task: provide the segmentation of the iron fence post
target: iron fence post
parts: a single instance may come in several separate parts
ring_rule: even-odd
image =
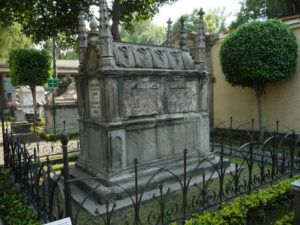
[[[254,141],[254,118],[252,118],[251,121],[251,135],[252,137],[251,136],[252,140],[250,141]]]
[[[63,162],[64,166],[63,167],[64,185],[65,204],[65,213],[66,217],[70,217],[72,221],[72,210],[71,193],[69,179],[69,162],[67,148],[68,141],[68,136],[64,133],[62,133],[61,138],[61,142],[63,150]]]
[[[187,201],[187,188],[188,190],[187,183],[187,149],[184,149],[184,166],[183,183],[183,224],[185,224],[186,217]]]
[[[135,211],[135,223],[133,224],[138,225],[139,223],[139,206],[138,191],[139,191],[138,188],[138,171],[137,167],[138,161],[136,157],[134,160],[134,166],[135,182],[135,207],[134,205]]]
[[[254,162],[253,153],[253,142],[250,143],[249,156],[249,160],[248,167],[249,171],[248,175],[249,173],[248,184],[248,193],[251,193],[252,189],[251,191],[252,187],[252,182],[253,166]]]
[[[290,178],[294,177],[293,176],[294,164],[294,158],[295,148],[297,143],[295,142],[297,142],[295,132],[293,129],[292,138],[290,149]]]
[[[233,150],[232,145],[232,126],[233,120],[231,115],[230,120],[230,124],[229,137],[230,151],[230,156],[232,156],[232,148]]]

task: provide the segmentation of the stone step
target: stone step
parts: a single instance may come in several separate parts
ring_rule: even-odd
[[[85,203],[81,206],[94,216],[98,215],[102,215],[112,210],[113,205],[115,204],[114,212],[116,211],[130,207],[135,203],[135,195],[133,194],[128,196],[121,199],[110,199],[108,207],[106,205],[103,200],[99,200],[100,196],[96,196],[90,195],[87,197],[87,193],[80,188],[76,185],[72,184],[71,189],[73,199],[80,204],[86,197],[87,199]],[[156,188],[149,191],[142,192],[138,194],[138,198],[145,204],[149,201],[153,200],[161,195],[159,187]],[[174,182],[164,183],[162,193],[164,196],[167,192],[171,193],[182,190],[180,183],[176,181],[172,181]],[[198,174],[198,175],[194,177],[190,180],[189,187],[193,186],[195,184],[201,184],[203,180],[202,174]],[[217,179],[219,176],[217,172],[212,173],[207,171],[205,178],[206,181],[213,179]],[[226,174],[228,174],[236,169],[233,164],[226,168]],[[95,213],[97,208],[97,214]]]

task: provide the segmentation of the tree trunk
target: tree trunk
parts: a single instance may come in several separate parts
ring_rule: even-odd
[[[7,109],[8,105],[7,107],[7,99],[6,95],[5,86],[4,76],[1,76],[0,74],[0,112],[2,112]]]
[[[120,41],[121,41],[120,35],[119,32],[118,27],[120,20],[120,16],[121,12],[120,7],[120,0],[115,0],[113,4],[112,15],[112,25],[111,30],[113,38],[113,40]]]
[[[262,97],[264,90],[264,86],[262,85],[256,85],[255,88],[256,95],[258,103],[258,109],[259,125],[259,142],[262,143],[263,143],[264,139],[264,129],[263,116],[262,101]]]
[[[34,129],[36,129],[37,125],[37,110],[36,95],[36,87],[34,86],[30,86],[30,91],[31,89],[33,99],[34,113]]]
[[[56,41],[54,37],[52,39],[52,49],[53,65],[53,78],[57,78],[56,67]]]

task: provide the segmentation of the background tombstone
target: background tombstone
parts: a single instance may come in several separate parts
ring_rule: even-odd
[[[72,83],[72,79],[68,78],[67,82],[60,82],[59,87],[56,91],[55,103],[56,115],[56,130],[59,134],[63,131],[69,132],[78,131],[79,129],[78,119],[79,119],[78,111],[77,98],[77,94],[75,88]],[[52,94],[48,94],[46,103],[44,103],[45,119],[45,131],[48,133],[54,133],[53,122],[53,113]],[[65,128],[63,122],[65,120]]]

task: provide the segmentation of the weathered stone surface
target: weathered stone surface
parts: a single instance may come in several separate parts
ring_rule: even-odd
[[[26,113],[22,110],[18,108],[14,110],[14,116],[15,122],[19,122],[27,120],[26,119]]]
[[[101,98],[100,83],[98,79],[91,79],[88,81],[89,95],[89,106],[90,116],[95,118],[99,118],[101,115]]]
[[[124,97],[125,103],[126,116],[130,117],[131,116],[137,116],[150,115],[157,114],[158,112],[159,105],[161,105],[161,99],[159,95],[158,96],[158,91],[159,83],[152,81],[148,79],[142,79],[140,80],[129,80],[124,82]]]
[[[30,131],[30,126],[29,122],[25,121],[20,121],[22,122],[15,122],[11,123],[11,128],[13,133],[29,133]]]
[[[188,52],[184,52],[174,48],[168,48],[155,46],[148,46],[128,43],[118,42],[113,42],[112,46],[115,60],[117,66],[127,68],[147,68],[166,69],[187,70],[191,70],[195,69],[194,63],[191,57]]]
[[[56,132],[59,133],[64,132],[62,131],[68,132],[79,131],[79,125],[78,121],[79,117],[78,113],[77,94],[75,88],[71,84],[64,93],[55,99],[56,121]],[[44,105],[45,117],[45,131],[49,133],[54,133],[53,115],[52,94],[48,95],[48,99]]]
[[[125,191],[112,186],[111,182],[121,186],[130,192],[134,189],[133,167],[135,159],[144,166],[139,167],[139,181],[142,187],[151,190],[159,183],[170,182],[175,179],[168,173],[163,173],[147,184],[151,176],[158,171],[158,167],[165,167],[173,171],[179,178],[184,173],[182,152],[185,148],[191,157],[188,161],[188,174],[192,171],[193,166],[206,158],[214,160],[209,151],[209,130],[206,109],[205,99],[207,95],[202,94],[207,91],[204,81],[208,73],[197,70],[189,53],[180,49],[119,42],[113,42],[107,23],[105,4],[101,0],[100,9],[99,35],[94,24],[90,33],[87,47],[84,51],[86,58],[82,60],[81,71],[76,79],[79,104],[80,120],[81,155],[75,169],[71,171],[71,175],[75,177],[81,176],[96,175],[103,184],[102,189],[96,194],[101,197],[122,199],[127,195]],[[200,166],[199,170],[208,171],[212,166],[209,162]],[[82,185],[92,185],[87,180]],[[81,175],[76,170],[81,171]]]

